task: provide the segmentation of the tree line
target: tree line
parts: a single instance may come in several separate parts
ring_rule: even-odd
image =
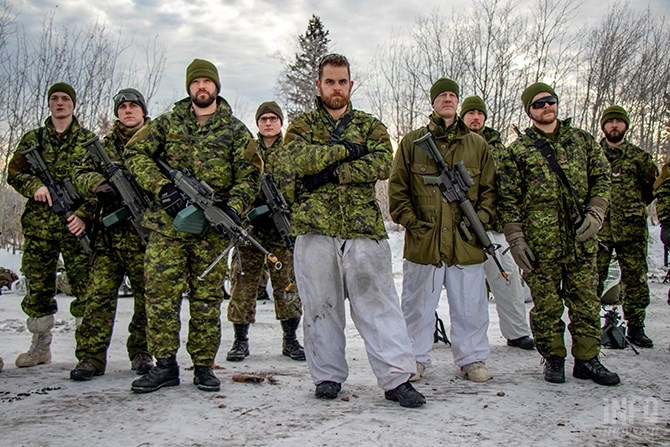
[[[600,137],[600,114],[607,106],[617,103],[627,109],[631,119],[630,140],[651,154],[660,166],[670,154],[670,30],[665,19],[650,9],[636,13],[626,1],[616,0],[595,23],[577,26],[580,10],[579,0],[533,0],[531,4],[517,0],[472,0],[467,9],[444,12],[438,8],[418,16],[416,20],[397,30],[378,49],[368,67],[352,67],[358,95],[363,95],[370,105],[370,111],[386,124],[396,144],[409,131],[425,124],[431,109],[428,90],[438,77],[451,77],[461,85],[461,98],[479,94],[488,106],[487,124],[501,132],[505,141],[512,140],[511,125],[527,126],[529,122],[522,109],[519,95],[528,84],[540,80],[553,85],[559,96],[559,118],[573,117],[573,124]],[[143,92],[148,102],[156,95],[166,65],[165,50],[157,38],[141,46],[144,55],[133,54],[132,43],[119,37],[100,23],[57,29],[52,12],[43,20],[41,36],[32,39],[17,23],[17,15],[6,1],[0,3],[0,100],[5,107],[0,108],[0,202],[0,246],[21,240],[18,219],[23,201],[6,183],[6,164],[23,132],[40,125],[46,117],[46,91],[52,83],[65,79],[75,79],[79,98],[99,97],[98,101],[78,101],[77,117],[84,126],[103,135],[112,124],[111,97],[120,86],[133,85]],[[275,92],[289,119],[314,107],[314,82],[320,58],[333,50],[326,26],[317,15],[310,16],[305,33],[296,38],[295,54],[279,57],[283,67],[277,79]],[[380,183],[378,192],[385,210],[385,186]]]
[[[511,135],[511,124],[525,126],[530,122],[522,110],[520,96],[525,87],[538,80],[553,85],[559,96],[559,118],[573,117],[573,125],[584,128],[599,138],[601,113],[609,105],[618,104],[627,109],[631,119],[629,139],[651,154],[658,163],[664,162],[669,153],[670,107],[670,28],[665,17],[659,16],[650,9],[642,12],[634,12],[627,1],[618,0],[610,5],[596,23],[579,27],[575,25],[580,13],[578,0],[533,0],[530,8],[520,11],[521,2],[514,0],[473,0],[467,10],[445,13],[437,9],[419,17],[416,22],[399,31],[379,48],[371,70],[376,75],[366,90],[374,112],[390,127],[397,141],[410,130],[425,124],[430,108],[428,91],[432,83],[440,77],[450,77],[461,85],[461,97],[477,95],[483,98],[489,110],[487,125],[500,131],[508,142]]]
[[[0,187],[0,246],[11,245],[15,249],[21,242],[20,217],[25,199],[6,184],[7,164],[22,135],[29,130],[43,125],[48,113],[46,93],[49,87],[56,82],[70,79],[77,93],[76,117],[83,126],[103,135],[110,129],[113,122],[112,97],[120,87],[133,86],[142,91],[148,101],[155,96],[165,69],[165,51],[157,39],[138,45],[110,31],[102,23],[80,26],[57,27],[53,12],[49,13],[41,24],[41,35],[34,36],[25,31],[18,20],[19,15],[7,1],[0,1],[0,104]],[[134,53],[139,47],[144,54]],[[97,98],[93,102],[83,98]]]

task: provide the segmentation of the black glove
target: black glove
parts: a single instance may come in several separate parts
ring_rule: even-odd
[[[167,213],[169,215],[174,218],[182,210],[188,205],[183,194],[170,182],[162,187],[159,193],[159,199],[162,206]]]
[[[329,183],[340,183],[337,175],[336,170],[338,166],[337,163],[329,166],[320,172],[312,175],[307,175],[302,178],[302,182],[306,190],[311,192],[319,187]]]
[[[660,239],[663,244],[667,247],[670,248],[670,221],[665,221],[667,222],[661,222],[661,228]]]
[[[349,162],[361,158],[369,153],[368,149],[365,146],[345,140],[341,142],[344,145],[348,152],[348,156],[346,157],[345,161]]]
[[[119,197],[116,191],[112,185],[108,181],[104,181],[96,187],[95,192],[97,199],[101,204],[110,205],[114,205],[119,204]]]
[[[235,210],[231,207],[227,205],[225,205],[221,207],[222,210],[236,225],[241,226],[241,220],[239,216]]]

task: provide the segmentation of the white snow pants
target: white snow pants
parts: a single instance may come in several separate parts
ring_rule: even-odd
[[[428,365],[431,361],[429,354],[433,346],[433,335],[435,327],[435,315],[443,285],[446,290],[449,307],[450,325],[450,337],[454,362],[459,367],[478,361],[486,362],[490,351],[487,333],[489,323],[487,294],[484,275],[483,264],[446,266],[437,267],[415,263],[405,260],[403,266],[402,309],[413,348],[416,361]]]
[[[346,317],[344,304],[345,298],[349,299],[351,317],[364,342],[370,364],[379,386],[386,391],[393,389],[405,382],[416,372],[416,365],[392,274],[391,251],[387,240],[375,240],[363,238],[344,239],[309,234],[296,237],[294,256],[294,266],[297,285],[304,309],[303,322],[304,346],[308,368],[315,385],[324,381],[343,382],[348,378],[348,367],[345,354],[345,333]]]
[[[504,269],[509,274],[509,283],[503,278],[494,260],[489,256],[484,264],[486,279],[493,294],[499,319],[500,330],[504,338],[511,340],[531,335],[526,308],[524,302],[525,298],[523,293],[519,269],[510,252],[501,254],[507,249],[508,245],[503,234],[489,231],[487,233],[492,243],[501,245],[501,248],[495,252]]]

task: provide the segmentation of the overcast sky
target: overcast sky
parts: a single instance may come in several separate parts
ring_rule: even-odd
[[[274,55],[278,52],[288,55],[295,53],[295,38],[305,32],[309,18],[314,14],[320,17],[329,34],[332,49],[347,56],[353,64],[354,80],[357,66],[365,70],[373,60],[376,49],[388,41],[394,33],[414,23],[419,15],[425,15],[438,6],[444,12],[469,6],[475,0],[342,0],[338,1],[300,0],[203,0],[199,1],[177,0],[8,0],[28,31],[39,32],[40,24],[49,12],[55,10],[55,23],[84,25],[97,20],[106,24],[109,31],[119,31],[138,45],[144,45],[156,35],[166,51],[167,65],[158,96],[150,106],[150,110],[164,107],[167,103],[185,96],[185,69],[194,57],[213,61],[219,69],[222,87],[221,95],[238,108],[235,112],[249,125],[253,125],[253,114],[258,104],[275,98],[273,93],[280,69],[279,62]],[[604,15],[612,0],[584,0],[579,10],[579,21],[596,20]],[[630,4],[641,10],[648,6],[658,15],[670,16],[670,0],[635,0]],[[518,7],[525,8],[532,4],[532,0],[521,0]]]

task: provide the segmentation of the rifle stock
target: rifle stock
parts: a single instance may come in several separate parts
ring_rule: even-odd
[[[507,280],[508,276],[497,257],[495,252],[500,247],[492,243],[485,230],[471,202],[467,197],[466,191],[474,184],[462,160],[457,163],[454,169],[450,169],[440,153],[430,132],[413,142],[420,148],[436,163],[439,172],[437,176],[423,176],[424,184],[439,186],[441,193],[449,203],[457,202],[463,215],[465,222],[461,227],[468,234],[468,227],[472,229],[482,246],[485,253],[493,258],[503,277]]]

